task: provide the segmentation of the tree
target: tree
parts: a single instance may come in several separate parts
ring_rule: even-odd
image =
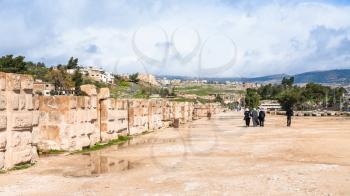
[[[74,83],[70,74],[67,73],[65,69],[61,68],[63,69],[56,69],[58,70],[52,69],[50,70],[48,75],[49,81],[53,83],[54,84],[56,93],[60,91],[65,90],[65,91],[70,90],[73,86],[74,88]]]
[[[294,77],[288,77],[290,78],[284,77],[283,77],[282,81],[282,85],[285,87],[291,88],[293,86],[294,82]]]
[[[165,88],[161,88],[160,91],[160,96],[164,98],[165,97],[166,97],[170,95],[169,89]]]
[[[24,61],[25,57],[23,56],[12,57],[14,56],[12,55],[5,55],[7,56],[2,56],[0,59],[0,71],[6,72],[9,73],[24,73],[27,71],[26,62]]]
[[[282,108],[282,109],[286,110],[291,109],[297,104],[299,99],[300,99],[300,95],[298,91],[299,90],[293,89],[283,92],[278,98],[278,101],[280,104]]]
[[[68,62],[67,67],[67,69],[74,69],[78,68],[78,58],[71,57]]]
[[[251,109],[253,108],[257,108],[260,104],[260,97],[257,91],[258,90],[248,88],[246,91],[245,104],[245,106]]]
[[[75,70],[73,75],[72,77],[73,83],[74,81],[75,91],[76,95],[81,95],[81,93],[80,86],[81,86],[83,82],[83,78],[79,68]]]
[[[223,105],[224,103],[224,101],[222,97],[219,95],[219,94],[215,96],[214,102],[217,102]]]
[[[134,73],[134,74],[129,75],[129,80],[134,83],[138,83],[139,81],[138,76],[139,74],[138,73]]]

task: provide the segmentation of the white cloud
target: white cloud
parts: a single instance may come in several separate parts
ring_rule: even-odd
[[[2,0],[0,4],[0,55],[11,53],[24,55],[29,59],[35,61],[42,61],[52,65],[60,63],[65,63],[70,56],[78,57],[82,65],[95,65],[103,67],[110,71],[127,72],[150,72],[158,74],[198,75],[198,50],[193,58],[188,58],[189,62],[177,57],[191,53],[197,42],[196,30],[199,34],[202,45],[208,39],[206,47],[203,51],[202,66],[211,67],[219,66],[226,63],[237,52],[236,60],[234,66],[211,76],[247,76],[286,73],[294,73],[318,69],[349,68],[350,48],[349,44],[350,30],[350,5],[339,5],[325,1],[309,2],[291,1],[275,1],[268,3],[260,1],[221,1],[217,0],[197,1],[128,1],[124,0],[116,1],[111,0],[97,1],[80,0],[76,1],[50,1],[36,0],[29,4],[24,1],[18,1]],[[162,62],[165,53],[167,62],[164,66],[154,65],[150,61],[146,61],[134,52],[132,46],[133,33],[138,31],[135,41],[142,54]],[[228,41],[227,37],[233,40],[238,48],[235,52],[233,45]],[[177,33],[172,40],[172,33],[178,29]],[[174,52],[174,45],[179,53]]]

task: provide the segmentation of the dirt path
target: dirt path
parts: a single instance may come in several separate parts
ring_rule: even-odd
[[[110,147],[104,150],[80,155],[58,156],[41,158],[36,165],[29,169],[0,175],[0,195],[122,195],[167,194],[176,195],[180,194],[195,195],[251,194],[260,195],[282,194],[287,195],[350,195],[350,118],[330,117],[322,117],[294,118],[293,127],[289,128],[285,127],[285,118],[280,116],[267,116],[266,128],[246,128],[242,126],[243,122],[241,114],[235,113],[225,113],[214,117],[210,120],[202,119],[181,129],[167,129],[139,137],[123,145]]]

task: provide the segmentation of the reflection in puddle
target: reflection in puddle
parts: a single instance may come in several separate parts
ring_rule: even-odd
[[[84,157],[79,164],[70,168],[63,172],[63,176],[70,177],[96,177],[102,174],[122,171],[129,170],[133,168],[133,166],[131,162],[127,160],[122,160],[111,157],[100,155],[100,152],[95,153],[86,153],[82,155],[84,156],[88,156],[89,161],[85,161]]]
[[[181,139],[179,138],[132,138],[132,139],[125,142],[117,145],[118,146],[113,146],[113,148],[117,148],[117,149],[126,147],[131,146],[141,145],[146,144],[156,144],[169,143],[173,143],[181,141]]]

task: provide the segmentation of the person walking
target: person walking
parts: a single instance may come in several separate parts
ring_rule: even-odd
[[[261,109],[259,113],[259,118],[258,116],[259,120],[259,123],[261,127],[264,127],[265,117],[266,114],[265,113],[264,109]]]
[[[287,120],[287,126],[290,127],[291,125],[292,117],[294,114],[293,110],[291,110],[293,109],[289,107],[286,112]]]
[[[253,125],[255,128],[258,124],[259,123],[258,118],[258,113],[256,109],[254,108],[251,113],[252,121],[253,121]]]
[[[249,127],[250,125],[250,112],[248,108],[247,108],[244,113],[244,118],[246,125],[246,127]]]

